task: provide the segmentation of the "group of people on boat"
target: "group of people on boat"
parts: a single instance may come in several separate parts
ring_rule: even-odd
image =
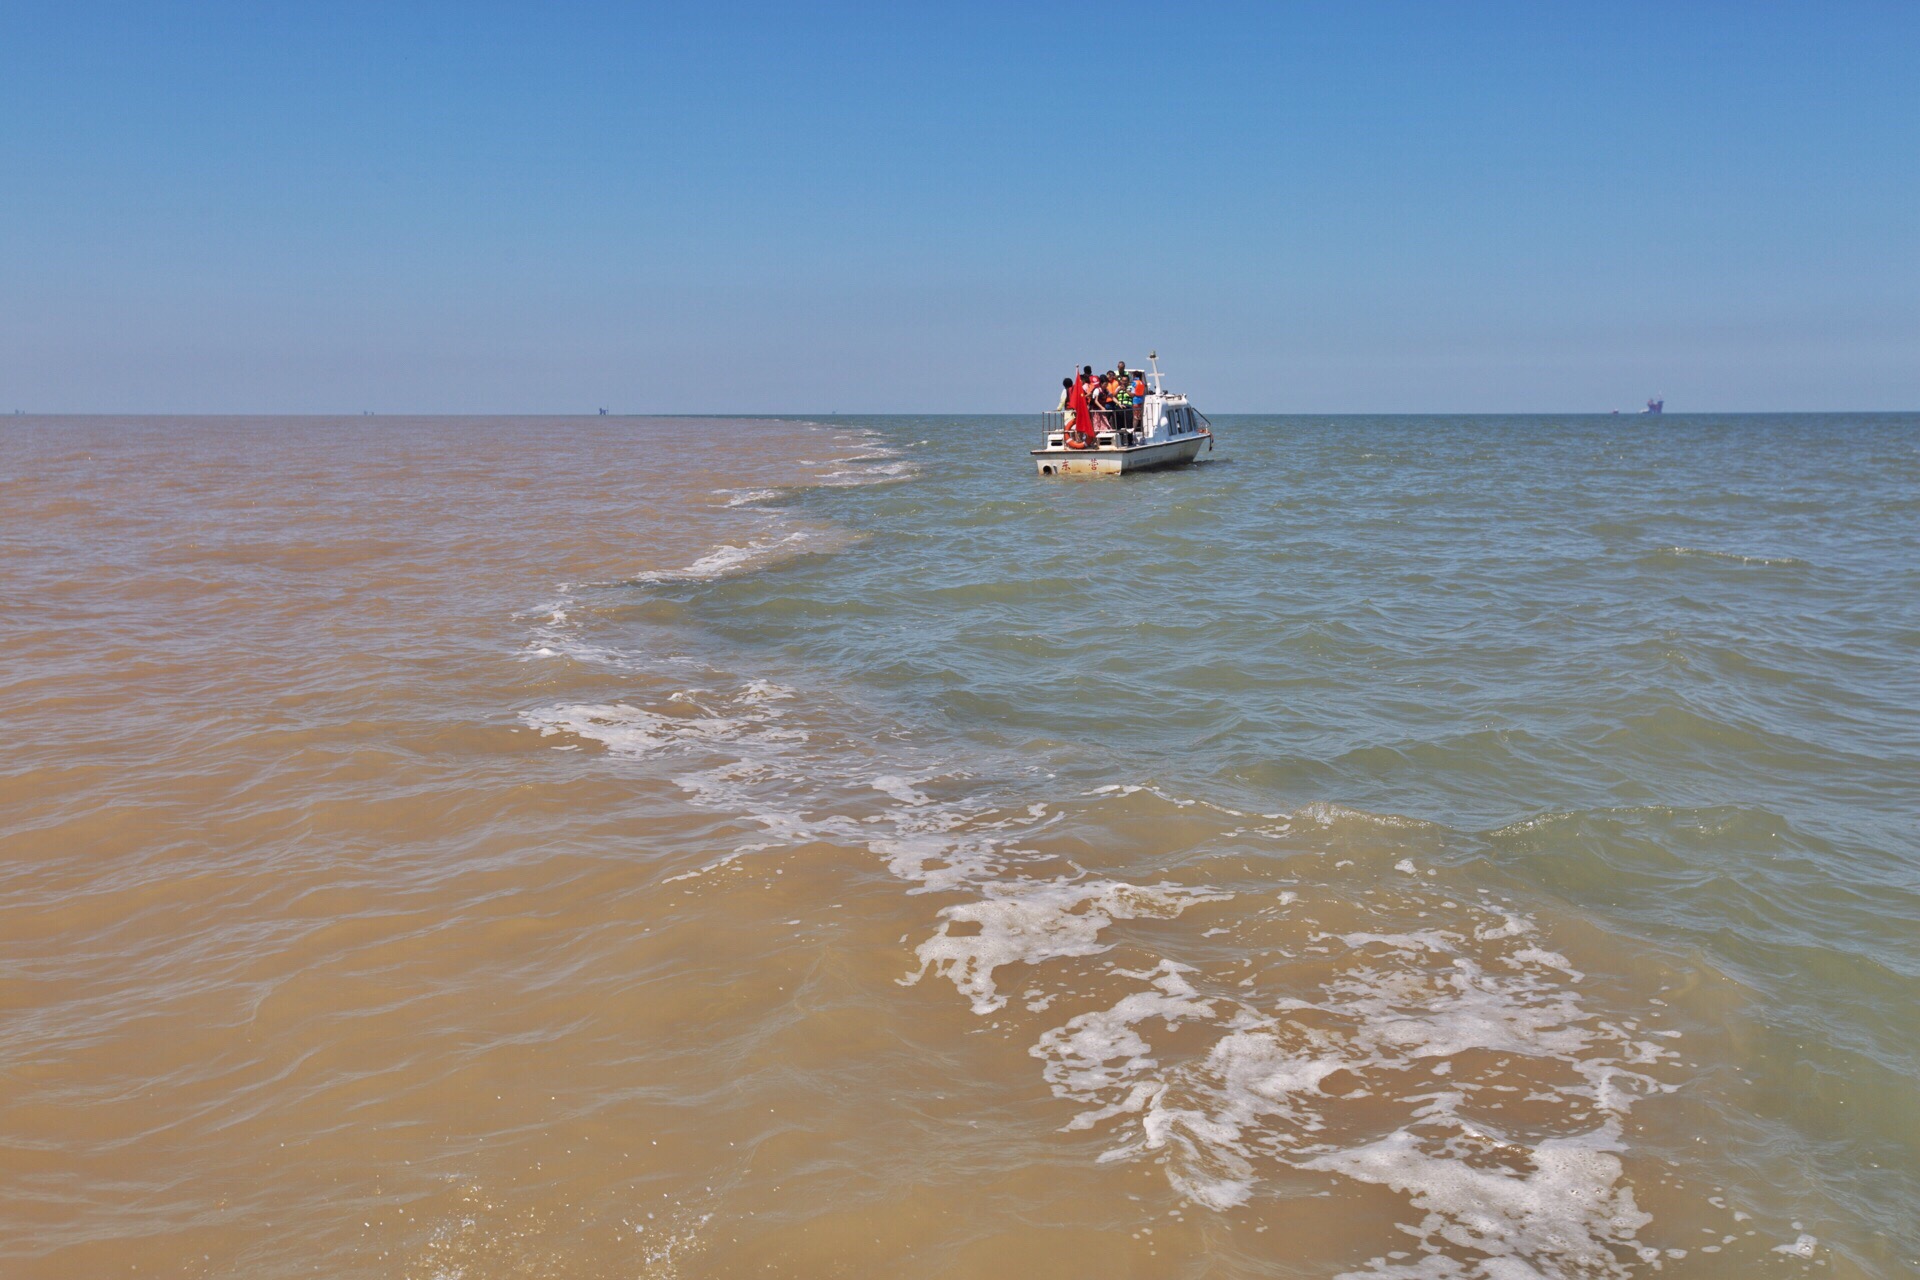
[[[1065,377],[1057,410],[1066,414],[1064,442],[1069,449],[1091,449],[1102,432],[1113,433],[1117,444],[1123,431],[1138,431],[1142,407],[1148,394],[1146,375],[1137,369],[1131,372],[1123,360],[1102,375],[1096,375],[1089,364],[1078,375]]]

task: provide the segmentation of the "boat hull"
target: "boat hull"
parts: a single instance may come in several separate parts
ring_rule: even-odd
[[[1115,447],[1081,450],[1050,448],[1032,451],[1039,475],[1114,475],[1180,465],[1192,462],[1202,448],[1210,442],[1210,434],[1202,432],[1173,439],[1124,448]]]

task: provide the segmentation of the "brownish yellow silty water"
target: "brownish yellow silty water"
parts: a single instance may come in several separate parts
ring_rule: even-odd
[[[843,423],[526,419],[17,420],[0,461],[0,1008],[0,1270],[9,1276],[699,1277],[1040,1276],[1563,1277],[1907,1274],[1915,1254],[1913,861],[1913,422],[1621,424],[1223,421],[1220,462],[1177,475],[1046,487],[1029,474],[1024,423],[898,419]]]

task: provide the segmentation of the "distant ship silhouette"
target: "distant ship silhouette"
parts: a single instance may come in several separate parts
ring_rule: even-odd
[[[1661,414],[1664,410],[1664,399],[1649,399],[1643,412],[1647,414]]]

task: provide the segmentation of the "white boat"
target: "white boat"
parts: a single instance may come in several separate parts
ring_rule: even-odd
[[[1152,389],[1133,411],[1093,411],[1095,438],[1092,447],[1069,448],[1066,439],[1072,411],[1058,411],[1042,414],[1046,442],[1043,448],[1032,450],[1040,476],[1118,474],[1190,463],[1204,447],[1213,448],[1212,423],[1188,402],[1186,395],[1164,391],[1155,353],[1150,353]]]

